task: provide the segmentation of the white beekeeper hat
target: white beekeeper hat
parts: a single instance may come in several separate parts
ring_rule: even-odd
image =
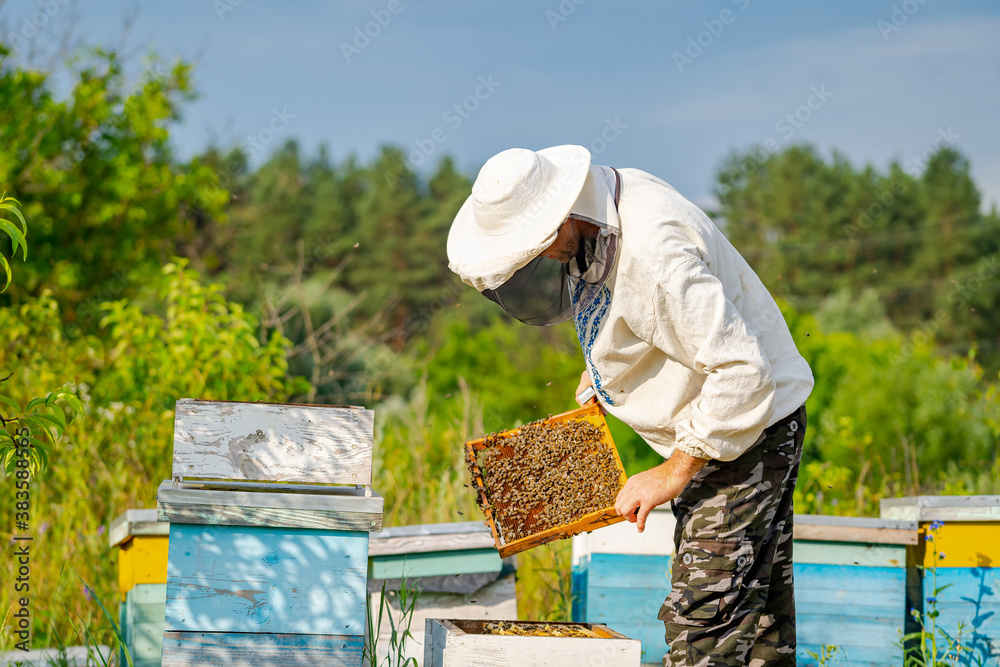
[[[582,191],[591,166],[591,153],[581,145],[564,145],[537,151],[516,148],[503,151],[486,162],[473,185],[472,192],[456,216],[449,233],[447,244],[449,267],[466,283],[480,291],[496,289],[551,245]]]

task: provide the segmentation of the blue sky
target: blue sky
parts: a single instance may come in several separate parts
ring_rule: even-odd
[[[351,153],[369,159],[384,142],[401,145],[421,170],[447,152],[472,176],[490,155],[510,147],[538,148],[574,142],[592,147],[596,162],[651,171],[700,204],[709,202],[714,170],[729,151],[769,141],[777,148],[801,141],[844,152],[853,162],[884,166],[893,157],[919,167],[925,152],[947,141],[970,158],[974,176],[989,203],[1000,201],[1000,4],[983,0],[846,0],[837,2],[740,0],[689,2],[550,0],[491,3],[420,0],[367,0],[352,2],[233,0],[110,1],[8,0],[0,9],[4,35],[24,28],[47,4],[57,15],[22,45],[49,43],[57,25],[75,15],[78,32],[91,42],[118,44],[125,14],[137,16],[125,44],[138,55],[152,47],[163,54],[195,60],[200,99],[186,108],[183,122],[174,132],[179,153],[189,155],[214,142],[230,146],[254,136],[266,151],[293,137],[310,153],[325,142],[337,160]]]

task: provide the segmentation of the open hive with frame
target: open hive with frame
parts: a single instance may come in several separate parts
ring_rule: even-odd
[[[506,431],[465,443],[465,454],[478,502],[490,527],[499,555],[503,558],[549,542],[622,521],[614,508],[614,499],[627,478],[609,429],[598,405],[591,405]]]

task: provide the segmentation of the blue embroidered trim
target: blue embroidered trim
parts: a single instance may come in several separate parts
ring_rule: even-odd
[[[607,312],[611,302],[611,292],[607,286],[603,285],[595,299],[575,317],[577,335],[582,347],[587,364],[591,371],[595,390],[608,405],[615,405],[610,396],[602,387],[602,379],[599,372],[595,369],[591,361],[591,351],[600,328],[601,323]]]

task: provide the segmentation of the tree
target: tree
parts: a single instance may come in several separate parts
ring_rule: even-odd
[[[191,212],[198,209],[210,216],[219,216],[228,196],[202,161],[176,162],[169,144],[169,124],[179,119],[180,105],[192,97],[190,65],[180,62],[164,72],[156,59],[149,60],[146,76],[133,84],[127,81],[116,53],[94,49],[68,65],[71,87],[63,99],[53,93],[49,74],[21,68],[9,61],[9,50],[0,44],[0,96],[19,103],[0,106],[0,183],[20,193],[26,217],[33,221],[32,256],[25,262],[18,288],[11,296],[14,300],[49,289],[64,306],[71,321],[76,307],[104,292],[104,298],[135,293],[144,278],[154,274],[175,249],[175,242],[191,234],[194,221]],[[86,330],[96,326],[93,308],[79,312],[75,323]]]

